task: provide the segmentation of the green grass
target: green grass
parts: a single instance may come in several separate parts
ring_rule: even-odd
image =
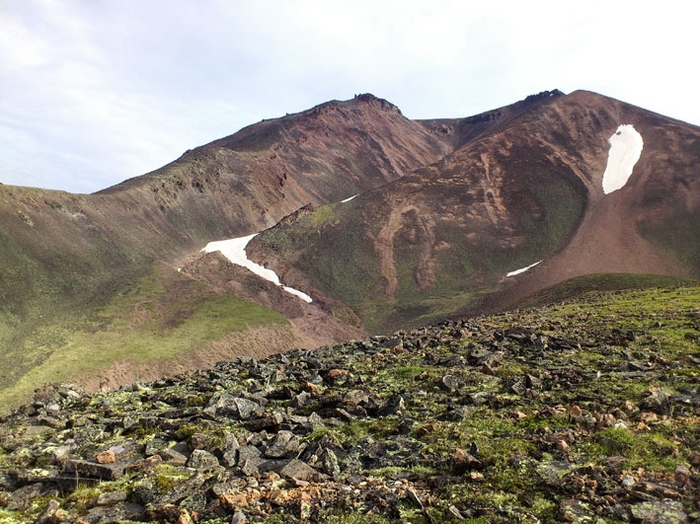
[[[72,380],[79,376],[92,375],[107,368],[115,362],[129,362],[140,364],[187,355],[231,332],[241,331],[253,326],[287,324],[286,319],[278,313],[227,292],[218,292],[208,285],[178,274],[172,268],[161,268],[133,284],[130,289],[114,298],[111,302],[95,311],[89,318],[78,319],[71,326],[71,318],[42,327],[26,341],[26,347],[37,354],[37,364],[29,370],[12,386],[0,392],[0,405],[10,407],[27,398],[35,388],[44,383]]]
[[[532,307],[560,302],[602,291],[615,291],[650,288],[655,287],[671,287],[679,285],[688,285],[694,283],[693,279],[659,275],[611,273],[595,274],[576,277],[539,291],[518,304],[513,305],[519,307]]]

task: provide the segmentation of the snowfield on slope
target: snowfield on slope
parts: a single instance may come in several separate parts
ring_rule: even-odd
[[[258,233],[247,236],[226,240],[210,242],[202,251],[207,253],[219,251],[230,261],[234,264],[245,267],[257,275],[281,287],[286,291],[299,297],[307,303],[311,303],[312,299],[309,295],[293,288],[281,284],[279,277],[275,272],[256,263],[248,259],[245,249],[248,244]]]
[[[508,272],[505,277],[511,277],[523,273],[536,266],[542,262],[542,260],[540,260],[528,266],[512,271]]]
[[[616,131],[608,140],[610,147],[607,164],[602,181],[602,186],[604,194],[609,194],[625,186],[629,179],[633,171],[635,165],[640,158],[643,147],[643,141],[642,137],[632,124],[628,124],[619,126]]]

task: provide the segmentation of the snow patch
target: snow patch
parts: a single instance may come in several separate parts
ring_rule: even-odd
[[[210,242],[202,251],[207,253],[219,251],[230,261],[234,264],[245,267],[257,275],[281,287],[286,291],[299,297],[306,302],[311,303],[312,299],[309,295],[290,287],[282,285],[279,278],[275,272],[256,263],[248,259],[246,254],[245,249],[248,244],[257,234],[227,240]]]
[[[358,196],[357,194],[343,200],[341,200],[341,203],[346,203],[352,200]]]
[[[632,124],[618,126],[616,131],[608,140],[610,144],[610,148],[606,168],[603,175],[602,184],[603,192],[607,194],[611,193],[625,186],[631,175],[634,167],[641,155],[643,147],[643,140],[641,135],[636,130]]]
[[[507,273],[505,277],[511,277],[523,273],[536,266],[542,262],[542,260],[539,261],[534,263],[530,265],[523,268],[512,271]]]

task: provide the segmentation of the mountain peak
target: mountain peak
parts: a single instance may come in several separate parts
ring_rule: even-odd
[[[364,93],[355,95],[354,100],[363,103],[376,107],[384,111],[397,113],[402,114],[399,108],[390,102],[384,99],[377,97],[370,93]]]

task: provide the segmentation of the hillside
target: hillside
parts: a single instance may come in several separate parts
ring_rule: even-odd
[[[692,286],[618,292],[596,292],[560,305],[439,324],[310,351],[297,350],[260,360],[245,358],[149,383],[136,383],[114,392],[89,395],[73,384],[50,385],[37,391],[32,402],[0,420],[0,520],[7,523],[54,522],[348,523],[441,522],[502,523],[604,522],[677,523],[700,520],[700,288]]]
[[[0,184],[0,413],[28,399],[35,388],[48,381],[72,380],[94,390],[198,368],[243,355],[259,358],[294,348],[313,348],[454,318],[508,309],[565,280],[591,274],[626,273],[638,282],[673,276],[678,282],[700,278],[700,180],[697,169],[700,144],[699,128],[584,90],[567,95],[555,90],[533,95],[511,105],[469,117],[413,121],[388,101],[366,94],[347,101],[331,101],[302,112],[253,124],[229,136],[189,151],[168,166],[88,196]],[[239,255],[273,271],[282,283],[310,298],[303,301],[226,259],[220,252],[201,252],[211,242],[256,235]]]

